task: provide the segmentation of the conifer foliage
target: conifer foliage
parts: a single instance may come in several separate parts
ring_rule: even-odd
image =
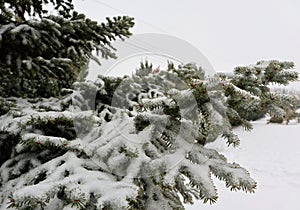
[[[91,210],[100,209],[161,209],[165,210],[184,209],[184,203],[192,203],[196,200],[201,200],[205,203],[214,203],[219,198],[211,176],[224,181],[229,189],[254,192],[256,183],[245,169],[236,163],[229,163],[225,157],[206,145],[222,137],[229,146],[238,146],[240,140],[233,132],[232,125],[240,124],[248,129],[252,126],[248,121],[268,113],[276,113],[286,117],[288,111],[294,111],[293,100],[284,96],[272,95],[267,86],[272,82],[284,84],[297,79],[297,73],[290,71],[292,63],[275,61],[258,63],[254,66],[236,68],[232,79],[220,74],[207,78],[203,70],[193,64],[180,65],[176,67],[171,62],[165,70],[155,69],[146,61],[131,76],[111,77],[100,75],[95,82],[76,80],[90,59],[95,59],[91,52],[95,50],[105,58],[114,58],[111,41],[118,37],[122,39],[130,35],[129,29],[133,26],[133,19],[128,17],[107,18],[107,23],[99,24],[74,11],[71,0],[49,0],[29,1],[6,0],[0,2],[0,81],[0,209],[35,209]],[[58,15],[48,15],[43,6],[48,3],[53,3]],[[250,116],[247,111],[251,111],[255,116]]]
[[[1,192],[0,202],[3,208],[32,209],[176,209],[184,209],[183,203],[192,203],[196,198],[211,203],[215,202],[218,196],[211,177],[213,175],[224,181],[231,190],[243,190],[247,192],[254,192],[256,184],[247,171],[235,163],[228,163],[225,157],[216,151],[206,148],[205,144],[215,141],[221,134],[229,144],[238,145],[238,139],[232,130],[226,111],[226,100],[223,89],[219,85],[221,81],[220,77],[205,78],[203,70],[190,63],[176,68],[171,63],[166,71],[154,72],[150,64],[143,64],[132,77],[116,78],[101,76],[94,82],[75,83],[75,90],[69,90],[68,94],[61,98],[43,99],[4,99],[3,104],[11,108],[2,113],[0,126],[8,135],[14,135],[14,143],[0,168]],[[89,112],[91,104],[91,93],[94,93],[95,108],[94,112]]]
[[[244,86],[238,86],[237,75],[229,79],[221,75],[206,78],[204,70],[191,64],[175,67],[171,62],[166,70],[154,71],[151,64],[146,62],[141,65],[132,76],[116,77],[101,76],[94,82],[77,82],[73,84],[74,89],[66,89],[64,96],[46,99],[36,98],[31,99],[13,98],[2,98],[0,102],[1,153],[0,181],[0,198],[1,208],[32,209],[184,209],[183,203],[193,203],[196,198],[213,204],[218,198],[217,191],[211,177],[213,175],[224,181],[230,190],[243,190],[247,192],[254,192],[256,184],[247,171],[236,163],[229,163],[224,156],[205,146],[222,136],[229,145],[238,146],[239,139],[232,130],[232,119],[240,119],[245,129],[252,126],[236,107],[242,107],[255,102],[260,103],[262,97]],[[234,107],[231,101],[246,96],[248,100],[237,100]],[[271,99],[269,107],[280,106]],[[291,70],[287,75],[294,75],[292,81],[298,76]],[[279,62],[271,61],[266,64]]]
[[[248,120],[256,120],[263,117],[268,114],[272,117],[282,119],[281,123],[284,119],[288,124],[288,121],[297,117],[296,110],[296,105],[297,101],[295,97],[287,94],[275,93],[270,90],[270,85],[286,85],[298,79],[298,73],[293,70],[294,66],[294,62],[281,62],[274,60],[270,61],[260,61],[253,65],[242,67],[235,67],[233,77],[225,79],[227,81],[223,83],[222,82],[225,93],[228,98],[228,105],[230,108],[228,114],[231,120],[232,125],[246,124]]]
[[[85,14],[80,14],[73,10],[73,5],[71,0],[42,0],[38,1],[24,0],[7,0],[5,1],[0,1],[0,68],[1,72],[0,77],[1,82],[0,87],[0,95],[5,97],[9,96],[26,97],[47,97],[59,95],[62,88],[70,88],[90,59],[99,60],[91,53],[95,51],[100,54],[105,58],[115,58],[114,49],[111,45],[111,41],[120,38],[122,39],[131,35],[129,30],[133,25],[133,18],[125,16],[123,17],[106,18],[107,22],[100,24],[85,17]],[[47,10],[43,7],[48,4],[52,4],[57,12],[57,15],[49,15]]]

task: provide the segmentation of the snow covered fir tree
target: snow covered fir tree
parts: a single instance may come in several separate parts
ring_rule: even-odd
[[[0,95],[4,96],[43,97],[58,96],[62,88],[69,88],[76,80],[79,74],[91,58],[99,63],[97,58],[91,53],[94,51],[100,53],[103,58],[115,58],[111,41],[117,38],[124,38],[130,35],[129,29],[134,25],[132,17],[114,17],[113,19],[107,18],[107,22],[99,24],[95,21],[89,19],[73,10],[72,0],[52,0],[30,1],[32,0],[12,1],[0,1],[0,22],[1,26],[0,33],[0,51],[1,73]],[[51,2],[56,10],[57,15],[49,15],[44,6]]]
[[[141,66],[132,77],[116,78],[100,76],[96,82],[78,82],[63,96],[49,99],[41,98],[28,99],[20,98],[3,98],[1,106],[2,111],[1,122],[1,140],[6,149],[3,153],[7,157],[2,157],[1,176],[1,198],[2,208],[33,209],[184,209],[183,202],[192,203],[194,199],[201,199],[205,202],[216,202],[217,193],[211,178],[212,174],[226,182],[227,187],[234,190],[254,191],[256,184],[245,169],[241,168],[237,163],[228,163],[223,155],[205,147],[207,143],[214,141],[220,135],[226,138],[228,144],[238,145],[238,137],[232,133],[225,96],[223,78],[218,76],[206,79],[202,70],[191,64],[175,67],[171,63],[166,71],[152,73],[152,66],[146,63]],[[231,84],[239,94],[258,99],[250,93]],[[88,99],[93,99],[90,95],[95,95],[95,109]]]
[[[297,73],[292,70],[293,63],[276,61],[260,62],[253,66],[236,68],[233,77],[228,78],[223,73],[207,78],[203,69],[192,64],[176,66],[170,63],[166,70],[154,71],[150,62],[142,63],[132,76],[112,77],[100,75],[95,82],[85,81],[86,67],[90,59],[96,59],[91,52],[97,51],[105,58],[115,58],[111,41],[118,37],[122,39],[131,35],[129,31],[133,24],[133,19],[128,17],[117,17],[100,24],[89,19],[73,11],[72,1],[26,1],[0,1],[0,71],[0,209],[119,209],[184,209],[184,203],[192,203],[196,200],[201,200],[205,203],[215,203],[218,197],[217,191],[212,180],[212,175],[225,182],[228,189],[254,192],[257,184],[246,170],[237,163],[229,163],[225,156],[212,149],[208,149],[206,145],[221,137],[231,146],[238,146],[240,140],[231,127],[239,124],[248,130],[252,127],[249,121],[267,114],[289,119],[294,117],[295,103],[294,97],[271,93],[268,84],[275,83],[286,84],[297,79]],[[53,3],[58,15],[48,15],[43,6],[48,2]],[[246,109],[251,109],[254,116],[247,115]]]
[[[272,92],[269,85],[287,85],[292,82],[297,81],[298,77],[298,72],[289,70],[294,68],[294,62],[281,62],[272,60],[274,61],[262,61],[258,62],[254,65],[243,67],[236,67],[233,74],[228,79],[225,75],[219,74],[225,81],[222,85],[224,88],[225,94],[228,98],[227,102],[230,109],[229,116],[232,125],[248,124],[247,120],[256,120],[263,117],[267,114],[271,117],[270,122],[281,122],[285,121],[287,123],[292,119],[297,117],[296,111],[297,101],[294,95],[288,94],[283,94]]]

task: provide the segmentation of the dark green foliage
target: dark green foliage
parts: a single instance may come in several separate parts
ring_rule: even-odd
[[[20,135],[18,134],[11,134],[7,132],[3,131],[0,131],[0,166],[7,160],[9,159],[13,150],[15,146],[20,140]]]
[[[143,210],[146,208],[144,208],[145,202],[149,197],[145,191],[146,191],[147,185],[146,180],[142,178],[134,178],[134,183],[141,188],[140,189],[138,192],[138,195],[135,200],[131,199],[128,199],[128,203],[130,204],[130,210],[136,210],[134,209]]]
[[[12,96],[23,97],[47,97],[56,96],[60,94],[62,88],[70,88],[82,71],[84,71],[90,59],[95,59],[99,64],[99,60],[92,54],[94,51],[101,54],[103,58],[115,58],[114,49],[111,45],[111,41],[120,38],[122,39],[131,35],[129,30],[134,24],[132,18],[126,16],[122,17],[106,18],[106,23],[98,23],[72,10],[73,8],[71,1],[57,1],[52,1],[57,9],[63,8],[65,11],[63,15],[47,15],[47,11],[43,11],[44,4],[49,1],[4,1],[0,2],[0,8],[10,9],[4,3],[8,3],[12,9],[17,8],[19,4],[27,9],[23,10],[29,15],[38,15],[40,19],[25,20],[22,15],[21,21],[18,21],[11,17],[2,22],[0,17],[0,68],[1,72],[0,77],[0,95],[6,97]]]
[[[41,18],[42,17],[48,13],[48,12],[49,11],[45,10],[44,5],[51,3],[54,7],[57,10],[66,17],[68,17],[70,12],[73,8],[72,0],[34,0],[36,1],[28,0],[24,0],[20,1],[16,0],[1,0],[0,3],[0,7],[1,11],[0,16],[0,23],[5,22],[9,22],[13,20],[18,21],[24,21],[25,19],[25,14],[28,14],[30,16],[37,16]],[[3,5],[6,4],[8,5]]]
[[[11,107],[15,106],[14,105],[14,102],[13,101],[5,100],[4,99],[0,97],[0,116],[4,115],[10,111]]]
[[[145,62],[141,62],[140,65],[141,66],[137,69],[136,70],[135,75],[141,77],[143,77],[149,75],[152,71],[153,65],[146,60]]]
[[[47,175],[46,173],[48,172],[45,171],[43,171],[39,173],[36,179],[35,179],[33,184],[37,184],[42,181],[46,179]]]
[[[204,104],[210,101],[206,85],[201,82],[198,84],[192,84],[191,87],[192,91],[193,89],[193,94],[196,100],[199,107]]]
[[[237,111],[229,107],[228,108],[227,113],[228,119],[229,119],[231,124],[233,127],[241,125],[243,126],[245,130],[251,130],[252,128],[252,127],[251,123],[247,120],[243,118],[239,115]]]
[[[38,141],[35,139],[29,139],[31,140],[21,141],[20,140],[20,144],[23,145],[24,145],[24,150],[23,148],[22,152],[35,153],[39,153],[45,151],[46,149],[48,153],[46,159],[50,160],[49,159],[48,157],[52,157],[64,154],[67,150],[64,146],[60,146],[60,147],[56,145],[51,142],[44,142],[42,143]],[[44,158],[46,157],[41,157]]]
[[[194,79],[200,80],[204,80],[205,76],[205,72],[201,67],[197,67],[194,63],[190,63],[183,65],[179,65],[176,69],[173,63],[168,63],[168,67],[167,71],[173,72],[183,81],[187,84],[192,84]]]
[[[38,130],[44,134],[42,135],[49,136],[62,137],[67,139],[70,140],[74,139],[76,137],[76,133],[75,128],[73,123],[73,119],[69,119],[65,117],[61,116],[62,117],[58,117],[51,119],[50,117],[41,119],[40,118],[36,119],[33,119],[27,123],[27,126],[31,126],[29,131],[30,133],[30,130],[36,132]]]
[[[256,120],[263,117],[268,113],[272,116],[279,116],[289,118],[289,120],[293,118],[296,107],[296,101],[294,97],[286,96],[283,94],[279,94],[271,93],[269,85],[276,84],[286,85],[298,79],[298,72],[290,70],[294,68],[293,62],[286,62],[272,61],[268,62],[264,61],[260,61],[253,66],[235,68],[233,77],[229,79],[230,84],[224,84],[223,86],[226,96],[228,96],[228,104],[231,109],[234,110],[229,113],[229,117],[233,126],[237,125],[244,124],[246,120]]]
[[[150,125],[150,121],[146,119],[145,119],[140,115],[136,116],[134,119],[135,123],[135,127],[138,133],[138,131],[141,131],[145,128]]]
[[[9,173],[9,179],[11,179],[11,180],[19,177],[25,173],[26,173],[31,169],[33,168],[33,165],[32,165],[30,160],[25,160],[23,163],[22,169],[21,167],[17,172],[13,172],[13,171],[12,169]]]
[[[163,104],[165,105],[162,106],[163,112],[163,113],[170,116],[170,120],[180,120],[181,118],[180,110],[179,106],[172,106],[172,107],[168,105]]]
[[[19,202],[17,202],[12,198],[14,197],[10,196],[10,200],[9,200],[7,208],[15,208],[25,210],[40,209],[44,209],[45,206],[46,208],[46,202],[42,200],[40,200],[36,198],[29,197],[23,198],[25,199]],[[47,198],[48,202],[50,199],[51,198]]]
[[[111,105],[112,101],[112,99],[116,90],[119,86],[123,80],[122,78],[113,78],[99,75],[99,78],[103,81],[105,85],[104,87],[105,91],[97,92],[96,97],[96,104],[102,104]]]
[[[290,82],[295,81],[298,79],[298,73],[295,71],[289,71],[289,69],[293,69],[295,65],[294,64],[293,62],[287,62],[271,61],[267,67],[266,68],[264,73],[263,84],[266,85],[273,83],[285,85],[288,85]],[[259,65],[263,63],[264,62],[257,62],[256,66],[257,65]]]

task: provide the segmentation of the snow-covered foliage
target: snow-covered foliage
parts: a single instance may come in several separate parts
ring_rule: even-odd
[[[142,64],[135,74],[121,78],[100,76],[96,82],[82,82],[86,71],[86,65],[91,58],[97,60],[91,53],[95,50],[105,58],[114,57],[111,41],[118,37],[122,39],[130,35],[129,29],[133,26],[133,19],[128,17],[107,18],[107,23],[99,24],[73,11],[72,0],[47,0],[35,1],[26,0],[22,1],[0,1],[0,97],[0,209],[125,209],[184,209],[183,203],[191,203],[195,200],[214,203],[218,196],[211,175],[225,182],[227,187],[233,190],[243,190],[247,192],[254,192],[256,184],[247,171],[236,163],[229,163],[225,156],[207,147],[207,143],[214,142],[219,136],[223,137],[228,145],[238,146],[239,140],[232,130],[232,119],[237,120],[246,128],[251,127],[243,110],[253,110],[259,106],[265,110],[286,115],[285,104],[293,104],[287,98],[281,97],[278,104],[266,87],[270,81],[284,84],[297,78],[296,73],[284,71],[292,67],[291,63],[273,61],[269,63],[260,62],[255,67],[237,68],[234,76],[230,81],[225,77],[217,76],[206,78],[203,70],[190,63],[176,68],[171,63],[165,71],[154,69],[148,63]],[[42,6],[51,2],[57,11],[57,15],[48,15]],[[79,76],[79,82],[74,82]]]
[[[257,64],[244,67],[236,67],[233,75],[226,79],[223,85],[225,93],[228,98],[228,105],[232,111],[229,115],[232,125],[244,124],[246,120],[256,120],[263,117],[267,114],[271,116],[282,118],[288,121],[296,117],[296,96],[278,93],[275,93],[270,90],[270,85],[276,84],[279,85],[286,85],[298,79],[298,73],[292,70],[295,65],[291,62],[281,62],[273,60],[274,61],[262,61],[255,63]],[[225,74],[222,78],[226,78]]]
[[[223,180],[231,190],[242,190],[253,193],[257,183],[250,177],[248,172],[236,163],[229,163],[224,156],[212,149],[208,149],[205,145],[216,140],[219,135],[225,137],[228,144],[238,145],[237,135],[233,134],[227,114],[226,101],[219,77],[205,78],[202,69],[190,64],[176,68],[170,64],[166,71],[152,72],[150,65],[142,66],[132,77],[116,78],[100,76],[96,82],[75,83],[76,90],[64,90],[65,96],[61,98],[35,99],[5,98],[1,99],[3,106],[0,119],[0,141],[8,143],[5,159],[2,160],[0,170],[0,196],[1,210],[9,208],[24,209],[184,209],[183,203],[192,203],[196,198],[207,202],[215,202],[218,196],[211,175]],[[10,141],[12,135],[14,140]]]
[[[282,94],[291,96],[295,96],[297,101],[297,108],[300,108],[300,96],[299,81],[296,81],[298,82],[291,84],[293,85],[287,86],[282,86],[274,85],[270,87],[270,91],[276,94]]]
[[[186,210],[255,210],[277,210],[281,209],[290,210],[299,210],[300,180],[298,175],[300,174],[300,167],[299,163],[300,157],[299,149],[300,145],[300,141],[297,137],[299,134],[300,124],[295,120],[290,121],[289,125],[279,124],[267,124],[268,119],[265,118],[252,122],[253,128],[253,132],[244,132],[243,128],[239,127],[234,128],[234,132],[241,137],[241,143],[238,149],[227,147],[221,138],[206,146],[212,149],[215,149],[226,156],[228,160],[238,162],[248,169],[251,175],[258,182],[258,187],[255,194],[249,195],[242,193],[232,193],[220,182],[214,178],[215,184],[218,190],[219,198],[215,204],[210,206],[205,205],[201,205],[201,201],[196,202],[195,205],[185,205]]]
[[[0,68],[1,72],[0,77],[1,82],[0,87],[0,95],[6,97],[12,96],[21,97],[49,97],[59,95],[62,88],[70,88],[91,58],[98,62],[98,59],[92,54],[96,52],[104,58],[115,58],[114,49],[110,43],[117,38],[123,39],[131,35],[130,28],[134,25],[133,18],[125,16],[121,17],[107,18],[105,23],[100,24],[72,10],[72,6],[69,1],[51,1],[59,8],[68,8],[56,15],[43,14],[41,10],[44,6],[43,3],[50,1],[0,1]],[[22,16],[19,21],[12,17],[8,16],[2,19],[1,16],[5,15],[4,9],[14,10],[17,16]],[[24,12],[31,16],[37,13],[38,17],[32,16],[29,20],[25,20]],[[24,8],[19,11],[22,6]]]

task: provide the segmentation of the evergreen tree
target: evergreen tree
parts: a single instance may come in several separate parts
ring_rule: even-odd
[[[238,146],[239,140],[232,130],[232,125],[237,122],[247,128],[251,128],[246,110],[252,110],[255,115],[261,111],[254,109],[261,105],[263,113],[287,113],[286,109],[293,110],[292,101],[283,97],[278,101],[272,99],[267,86],[271,81],[284,84],[297,78],[297,74],[286,70],[292,67],[291,63],[273,61],[268,63],[260,62],[255,67],[237,68],[234,77],[230,79],[217,75],[207,79],[202,69],[190,64],[177,67],[170,63],[166,71],[153,70],[152,65],[144,62],[133,76],[115,77],[100,76],[95,82],[82,82],[89,59],[95,59],[91,52],[96,50],[105,58],[114,57],[110,41],[117,37],[122,38],[130,35],[129,29],[133,26],[132,17],[118,17],[101,24],[91,21],[83,15],[75,12],[71,0],[43,0],[39,1],[23,0],[0,1],[0,66],[1,71],[0,102],[0,209],[180,209],[184,209],[183,203],[192,203],[196,199],[212,203],[217,199],[217,191],[211,178],[212,174],[224,182],[232,190],[243,190],[247,192],[254,192],[256,184],[247,171],[236,163],[229,163],[225,157],[214,150],[208,149],[206,145],[221,136],[227,141],[228,145]],[[48,15],[43,6],[48,3],[53,3],[58,15]]]
[[[228,99],[227,103],[230,108],[228,114],[232,125],[248,124],[247,120],[256,120],[263,117],[267,114],[275,118],[288,121],[296,117],[296,105],[297,101],[295,97],[291,95],[271,92],[270,85],[274,84],[283,85],[287,85],[291,82],[298,80],[298,73],[290,69],[294,69],[294,63],[290,62],[281,62],[275,60],[271,61],[262,61],[255,63],[257,64],[244,67],[235,67],[233,77],[227,78],[223,75],[224,82],[222,82],[222,86]]]
[[[115,58],[114,49],[111,45],[111,41],[120,38],[122,39],[130,35],[129,29],[133,26],[133,19],[127,16],[121,17],[107,18],[107,22],[100,24],[87,18],[73,10],[72,0],[41,0],[37,1],[25,0],[6,0],[0,2],[0,78],[1,82],[0,87],[0,96],[35,97],[48,97],[60,95],[62,88],[70,88],[90,60],[93,59],[99,63],[99,61],[93,54],[94,51],[101,54],[103,58]],[[53,4],[54,8],[57,12],[57,15],[49,15],[47,10],[43,8],[48,4]]]
[[[217,199],[217,191],[211,179],[212,174],[224,181],[231,190],[243,190],[253,192],[256,186],[255,180],[251,179],[248,172],[236,163],[228,163],[225,157],[217,152],[205,147],[207,143],[215,141],[218,136],[223,136],[229,144],[238,145],[238,139],[232,130],[226,110],[226,100],[223,89],[219,85],[221,81],[219,77],[205,78],[202,69],[190,64],[176,68],[171,63],[166,71],[154,72],[150,64],[145,64],[130,77],[117,78],[100,76],[96,82],[75,83],[75,90],[61,98],[41,99],[3,99],[3,104],[0,128],[8,135],[13,136],[14,143],[0,168],[0,201],[2,208],[33,209],[184,209],[183,203],[193,203],[195,198],[212,203]],[[96,95],[96,112],[86,112],[92,104],[88,100],[91,93]]]

